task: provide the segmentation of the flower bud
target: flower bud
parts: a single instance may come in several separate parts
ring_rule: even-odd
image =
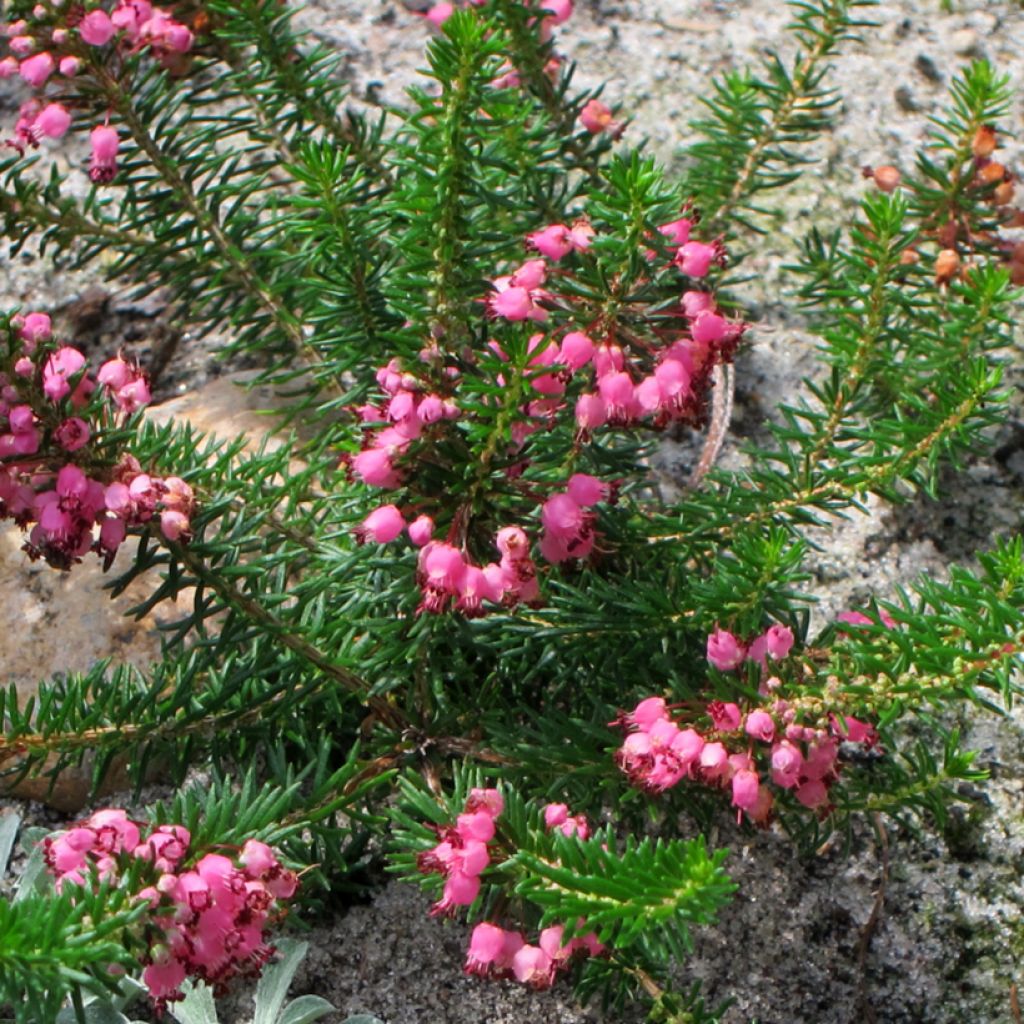
[[[873,178],[877,186],[882,192],[891,193],[900,185],[901,179],[900,171],[896,167],[889,165],[885,165],[874,170],[873,174]]]
[[[944,249],[938,254],[935,264],[935,274],[937,283],[948,283],[956,274],[960,267],[960,258],[955,249]]]
[[[972,153],[975,158],[987,158],[994,152],[997,147],[997,136],[994,128],[988,124],[979,128],[975,134],[971,145]]]

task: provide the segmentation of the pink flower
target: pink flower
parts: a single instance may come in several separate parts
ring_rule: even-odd
[[[490,308],[495,315],[503,317],[511,321],[521,321],[529,318],[534,308],[534,304],[529,291],[524,288],[510,287],[493,295],[490,300]]]
[[[684,312],[689,318],[695,318],[703,312],[713,310],[712,296],[708,293],[691,290],[684,293],[682,299],[682,304]]]
[[[90,429],[88,424],[79,417],[70,417],[62,422],[54,432],[53,437],[57,444],[61,446],[65,451],[72,452],[78,450],[88,443],[90,436]]]
[[[67,131],[71,123],[71,115],[61,103],[50,103],[44,107],[34,121],[33,128],[42,136],[57,139],[61,138]]]
[[[863,744],[870,748],[878,742],[878,733],[871,723],[862,722],[851,716],[846,716],[841,720],[833,713],[830,717],[833,731],[839,737],[849,742]]]
[[[84,17],[79,25],[79,30],[82,40],[92,46],[103,46],[112,38],[116,30],[112,21],[104,10],[93,10]]]
[[[708,713],[712,720],[715,729],[722,732],[732,732],[739,729],[743,717],[737,704],[731,702],[727,703],[715,700],[711,702],[707,708]]]
[[[558,827],[562,825],[568,820],[569,814],[569,809],[566,804],[558,803],[550,803],[545,806],[544,811],[544,819],[546,828],[550,829]]]
[[[670,245],[681,246],[687,243],[689,239],[689,234],[694,222],[691,219],[683,217],[661,226],[659,231],[667,240]]]
[[[70,393],[68,378],[78,373],[85,366],[85,358],[81,352],[68,346],[63,346],[50,355],[43,369],[43,392],[53,401],[58,401]]]
[[[358,453],[351,461],[352,470],[363,482],[369,486],[391,489],[398,487],[401,483],[401,477],[393,465],[393,457],[389,448],[372,448]]]
[[[26,352],[32,353],[39,342],[48,340],[52,335],[51,317],[44,313],[33,312],[26,315],[18,331],[19,338],[23,341]]]
[[[578,332],[569,332],[562,340],[560,347],[560,354],[559,361],[573,371],[579,370],[592,360],[595,350],[594,342],[585,334]]]
[[[591,134],[598,134],[609,129],[613,122],[612,110],[599,100],[593,99],[584,104],[579,116],[579,121],[586,131]]]
[[[549,19],[555,25],[561,24],[567,20],[571,15],[573,11],[573,0],[541,0],[540,8],[543,10],[551,13]]]
[[[389,543],[398,537],[405,527],[405,521],[399,509],[394,504],[386,504],[376,509],[367,516],[361,525],[355,531],[357,539],[360,543],[370,540],[374,543],[379,544]]]
[[[771,773],[772,781],[781,788],[792,788],[798,783],[803,764],[803,756],[797,747],[788,740],[783,740],[773,746],[771,756]]]
[[[712,263],[721,257],[720,247],[715,244],[708,244],[694,241],[690,241],[681,247],[675,261],[685,275],[692,277],[701,278],[707,275]]]
[[[547,258],[557,262],[574,249],[568,227],[562,224],[555,224],[527,235],[527,243]]]
[[[749,769],[740,769],[732,778],[732,805],[746,811],[750,810],[757,804],[760,785],[757,773]]]
[[[706,652],[709,662],[717,669],[721,671],[728,671],[733,670],[741,664],[745,656],[745,648],[734,635],[716,626],[715,632],[708,637]]]
[[[588,507],[605,500],[609,486],[596,477],[587,474],[577,473],[570,477],[567,488],[567,495],[580,506]]]
[[[504,811],[504,801],[501,791],[495,788],[472,788],[466,801],[465,810],[470,813],[481,810],[485,811],[493,818],[498,818]]]
[[[810,780],[799,785],[795,791],[795,796],[800,803],[810,809],[817,809],[828,802],[828,791],[826,786],[821,780]]]
[[[441,27],[452,15],[455,9],[452,3],[445,0],[442,2],[436,3],[428,9],[424,15],[425,19],[436,27]]]
[[[744,727],[746,734],[755,739],[765,742],[771,742],[775,734],[775,723],[770,714],[762,710],[754,710],[747,715]]]
[[[91,150],[90,178],[94,183],[101,184],[110,183],[116,174],[117,166],[116,159],[119,149],[119,140],[117,130],[107,125],[102,125],[94,128],[90,134]]]
[[[56,66],[55,60],[49,52],[45,51],[27,58],[21,62],[19,69],[20,76],[30,86],[37,89],[41,88],[52,74]]]
[[[502,928],[483,921],[475,927],[471,935],[464,971],[468,974],[485,975],[500,957],[505,945],[505,932]]]
[[[190,522],[187,516],[178,510],[170,509],[164,509],[160,515],[160,528],[164,537],[171,541],[177,541],[184,536],[188,536],[190,528]]]
[[[553,981],[554,971],[551,959],[543,950],[536,946],[530,945],[524,945],[515,955],[512,962],[512,970],[516,980],[537,990],[541,990],[550,987]]]
[[[704,311],[697,314],[693,319],[690,325],[690,333],[694,341],[704,344],[710,344],[720,341],[728,335],[731,326],[725,318],[714,312]]]
[[[773,625],[765,633],[766,646],[768,655],[775,660],[780,660],[787,657],[794,643],[794,636],[792,630],[785,626]]]
[[[545,502],[541,511],[541,521],[546,530],[559,538],[572,538],[577,537],[586,525],[586,515],[568,493],[561,493],[554,495]]]
[[[575,411],[575,418],[580,429],[589,431],[596,429],[604,425],[608,420],[609,416],[607,404],[600,395],[590,393],[581,395],[576,404]]]
[[[659,697],[649,697],[639,703],[633,711],[626,716],[627,723],[633,725],[642,730],[647,730],[651,727],[660,719],[666,716],[667,708],[665,700]]]
[[[431,539],[435,526],[433,519],[427,515],[421,515],[408,525],[408,534],[411,542],[418,547],[422,547],[428,543]]]
[[[58,67],[59,71],[62,76],[70,78],[75,76],[80,69],[81,63],[78,57],[67,56],[60,59]]]

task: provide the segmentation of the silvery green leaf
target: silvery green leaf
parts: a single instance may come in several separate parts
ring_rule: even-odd
[[[303,995],[293,1000],[285,1007],[276,1024],[310,1024],[336,1008],[325,999],[316,995]]]
[[[276,1024],[288,991],[297,969],[308,948],[308,943],[286,938],[282,938],[275,943],[280,959],[264,968],[256,990],[253,1024]]]
[[[36,843],[35,847],[27,847],[30,851],[28,859],[17,884],[12,902],[20,902],[35,892],[47,891],[53,883],[50,877],[45,871],[45,865],[42,844]],[[23,835],[23,845],[25,840]]]
[[[20,823],[20,817],[17,813],[11,812],[0,817],[0,876],[6,871]]]
[[[84,1018],[85,1024],[129,1024],[128,1019],[107,1000],[95,1000],[84,1006]],[[56,1024],[78,1024],[79,1019],[71,1006],[60,1011],[56,1019]]]
[[[185,998],[169,1003],[168,1010],[181,1024],[218,1024],[216,1009],[212,989],[201,982],[197,984],[187,980],[180,986]]]
[[[51,834],[57,834],[46,828],[41,826],[32,826],[22,830],[20,840],[20,844],[24,852],[31,855],[45,837]]]

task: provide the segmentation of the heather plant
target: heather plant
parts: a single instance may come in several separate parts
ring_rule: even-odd
[[[269,445],[203,437],[185,423],[158,427],[143,414],[150,397],[144,371],[120,355],[94,368],[39,308],[10,311],[1,322],[0,511],[26,532],[26,552],[70,573],[93,552],[113,571],[111,591],[148,581],[139,616],[172,599],[191,609],[166,628],[161,661],[144,670],[112,663],[42,682],[33,700],[0,693],[3,771],[14,780],[90,759],[97,785],[116,761],[143,782],[168,777],[181,788],[172,806],[100,810],[41,843],[42,868],[19,900],[0,904],[0,993],[20,1022],[43,1020],[138,975],[159,1010],[195,983],[220,989],[273,957],[273,928],[316,920],[382,863],[432,893],[434,914],[472,924],[465,970],[540,988],[569,977],[583,998],[645,1000],[654,1020],[714,1020],[697,992],[670,982],[698,927],[728,912],[727,852],[710,846],[710,826],[779,828],[807,847],[865,814],[942,819],[963,781],[981,779],[953,723],[962,707],[1010,708],[1020,687],[1024,559],[1019,536],[978,554],[978,566],[886,594],[811,633],[810,529],[858,512],[869,494],[895,502],[937,492],[940,471],[988,444],[1008,400],[1001,382],[1024,255],[1005,230],[1021,223],[1013,170],[999,160],[1009,85],[984,61],[964,68],[914,167],[868,167],[865,198],[837,231],[813,230],[793,257],[791,294],[820,340],[821,374],[795,388],[739,462],[719,465],[735,383],[734,359],[746,336],[744,259],[772,224],[772,196],[798,180],[839,98],[828,87],[829,58],[865,26],[866,2],[796,2],[786,56],[709,82],[675,177],[642,152],[614,98],[574,88],[572,64],[555,49],[571,0],[484,0],[429,8],[425,76],[402,107],[368,118],[346,108],[336,56],[299,38],[277,0],[96,1],[81,5],[12,3],[0,69],[27,93],[0,164],[0,207],[11,252],[36,244],[58,260],[170,293],[173,314],[193,331],[224,332],[226,358],[245,356],[286,400]],[[702,453],[671,495],[657,485],[650,463],[666,434],[699,437]]]

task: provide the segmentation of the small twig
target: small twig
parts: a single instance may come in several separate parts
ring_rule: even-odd
[[[704,477],[715,463],[723,445],[730,423],[732,414],[735,388],[735,372],[732,364],[716,365],[713,371],[712,405],[710,421],[699,461],[686,485],[686,490],[693,491],[699,487]]]
[[[886,890],[890,871],[888,839],[881,814],[876,811],[873,817],[878,842],[881,865],[881,874],[871,913],[860,933],[857,949],[857,960],[859,977],[858,992],[858,999],[860,1010],[859,1018],[867,1024],[875,1024],[877,1017],[868,999],[866,970],[868,954],[873,936],[877,931],[883,914]]]
[[[1022,1024],[1022,1017],[1020,1005],[1018,997],[1018,989],[1016,983],[1011,983],[1009,991],[1011,1016],[1014,1024]]]

